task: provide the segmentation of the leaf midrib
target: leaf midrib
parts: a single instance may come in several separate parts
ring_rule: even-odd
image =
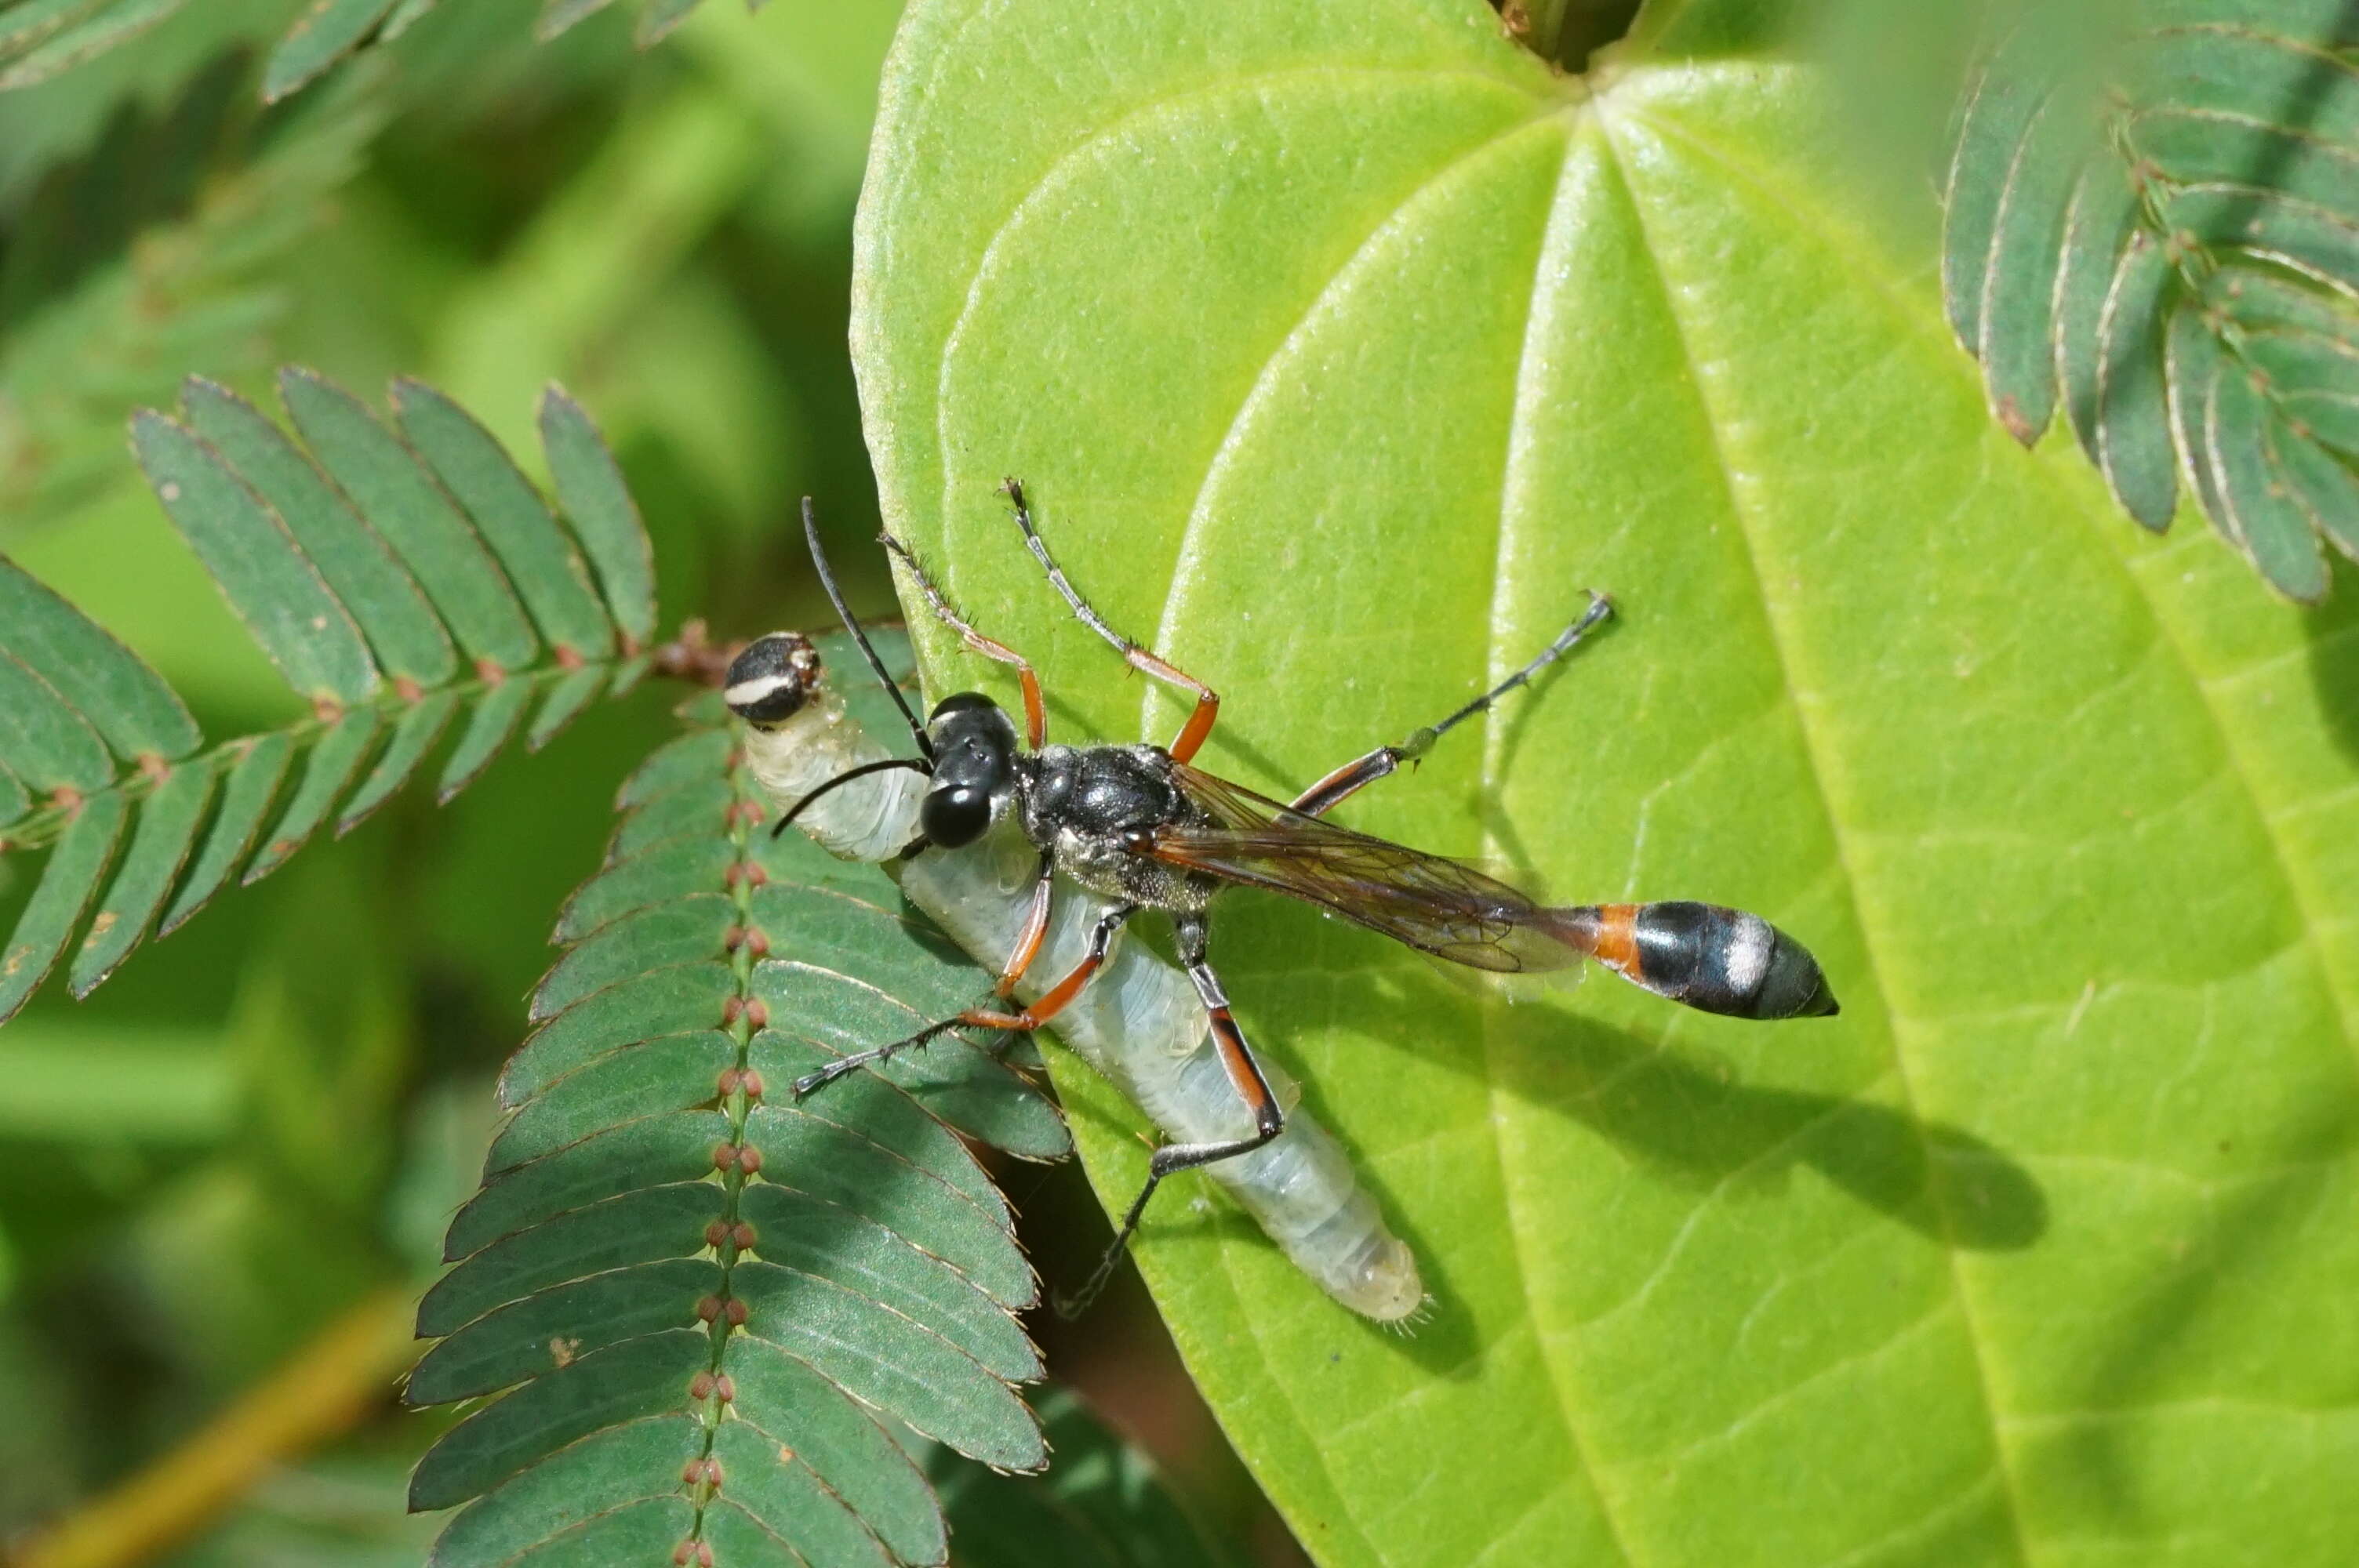
[[[2310,894],[2299,871],[2301,858],[2290,850],[2277,829],[2279,816],[2328,803],[2334,795],[2284,803],[2273,813],[2255,781],[2255,770],[2236,741],[2236,730],[2215,698],[2214,687],[2244,679],[2294,654],[2279,654],[2248,665],[2207,676],[2134,560],[2115,552],[2107,555],[2136,591],[2159,640],[2172,654],[2198,698],[2219,743],[2221,757],[2269,844],[2272,865],[2302,921],[2302,945],[2310,950],[2336,1011],[2343,1043],[2359,1072],[2359,976],[2345,981],[2314,935],[2333,904]],[[1874,255],[1874,248],[1846,215],[1762,173],[1741,157],[1674,122],[1645,116],[1649,128],[1713,161],[1774,200],[1785,211],[1798,214],[1807,211],[1820,233],[1843,232],[1848,248],[1862,259]],[[1948,345],[1936,312],[1929,314],[1903,287],[1873,265],[1862,265],[1856,275],[1886,302],[1897,323],[1918,340]],[[2032,465],[2042,484],[2075,503],[2072,483],[2051,464]],[[2198,528],[2201,519],[2190,519],[2182,527]],[[2334,635],[2359,634],[2358,625]]]
[[[1858,930],[1876,1001],[1887,1022],[1893,1070],[1928,1174],[1926,1198],[1941,1229],[1940,1250],[1969,1349],[1979,1404],[1988,1435],[2017,1559],[2027,1564],[2034,1561],[2019,1481],[2006,1443],[1984,1347],[1985,1329],[1958,1262],[1957,1227],[1946,1190],[1937,1175],[1939,1156],[1925,1134],[1920,1098],[1903,1042],[1908,1028],[1901,1013],[1885,1003],[1886,966],[1877,958],[1879,926],[1852,861],[1850,838],[1830,786],[1829,744],[1812,719],[1812,705],[1800,700],[1789,652],[1791,611],[1772,593],[1759,557],[1763,546],[1738,474],[1728,460],[1724,421],[1714,407],[1690,321],[1683,316],[1669,262],[1650,238],[1647,205],[1628,174],[1614,113],[1601,113],[1602,138],[1657,276],[1685,362],[1686,381],[1710,434],[1718,479],[1761,615],[1761,622],[1794,723],[1814,795],[1825,821],[1844,899]],[[1639,111],[1626,117],[1676,142],[1687,139]]]
[[[1535,339],[1539,321],[1539,292],[1558,256],[1553,247],[1560,240],[1556,218],[1573,174],[1578,121],[1569,129],[1549,209],[1542,221],[1511,397],[1501,476],[1489,606],[1485,624],[1490,630],[1487,674],[1495,678],[1522,656],[1498,641],[1502,604],[1507,601],[1517,458],[1528,449],[1522,438],[1527,407],[1527,384],[1535,368]],[[1623,1520],[1624,1508],[1607,1486],[1610,1470],[1598,1459],[1579,1411],[1565,1357],[1550,1354],[1538,1327],[1527,1238],[1529,1227],[1517,1201],[1520,1185],[1509,1179],[1507,1155],[1495,1130],[1488,1142],[1498,1178],[1506,1234],[1518,1281],[1517,1298],[1525,1303],[1524,1330],[1534,1336],[1534,1351],[1547,1374],[1549,1389],[1606,1535],[1622,1562],[1636,1568],[1640,1560]],[[1502,1000],[1493,994],[1476,1011],[1484,1074],[1486,1120],[1495,1130],[1501,1123],[1506,1076],[1496,1069],[1494,1022]],[[1482,798],[1497,799],[1504,783],[1498,769],[1505,740],[1495,708],[1480,715],[1482,752],[1477,777]],[[1487,824],[1482,836],[1484,854],[1497,854],[1504,849]],[[1603,113],[1585,117],[1603,128]]]
[[[1571,128],[1585,113],[1586,104],[1540,102],[1539,113],[1482,139],[1419,181],[1383,214],[1313,295],[1310,302],[1253,373],[1246,393],[1214,449],[1182,531],[1156,634],[1158,647],[1172,645],[1182,630],[1180,616],[1191,564],[1201,553],[1212,492],[1239,435],[1260,402],[1273,370],[1318,319],[1339,286],[1410,211],[1515,140],[1554,120],[1560,122],[1570,150]],[[1635,1563],[1611,1505],[1600,1489],[1599,1472],[1551,1367],[1550,1379],[1563,1424],[1606,1526],[1625,1563]],[[1353,1490],[1335,1485],[1321,1451],[1310,1455],[1367,1556],[1383,1558],[1358,1513]],[[1162,691],[1150,684],[1141,696],[1141,734],[1152,737]],[[1318,1428],[1283,1379],[1273,1378],[1272,1384],[1286,1400],[1298,1426],[1308,1432]],[[1261,1315],[1249,1311],[1239,1314],[1265,1365],[1277,1369],[1261,1334]],[[1535,290],[1548,258],[1544,242],[1534,275]],[[1234,1287],[1239,1283],[1224,1255],[1221,1262]],[[1550,1493],[1536,1493],[1526,1513],[1539,1506]],[[1527,339],[1528,342],[1530,304],[1527,303]]]
[[[2273,812],[2255,781],[2254,768],[2212,687],[2252,673],[2242,668],[2208,676],[2135,561],[2108,553],[2136,592],[2157,641],[2174,659],[2215,736],[2223,765],[2267,844],[2277,880],[2301,921],[2300,944],[2309,950],[2335,1011],[2345,1047],[2359,1065],[2359,995],[2338,971],[2317,932],[2330,906],[2306,881],[2280,830],[2279,818],[2318,801],[2285,801]],[[1939,1182],[1929,1186],[1929,1200],[1944,1230],[1944,1255],[1967,1333],[2018,1552],[2027,1563],[2034,1560],[2029,1530],[2005,1433],[2023,1418],[2004,1416],[1995,1403],[1982,1324],[1958,1261],[1953,1215]],[[1845,215],[1757,169],[1735,154],[1676,122],[1637,112],[1628,115],[1662,139],[1685,146],[1770,198],[1770,206],[1799,218],[1806,212],[1816,236],[1841,234],[1845,251],[1863,259],[1876,253]],[[1855,273],[1883,300],[1899,330],[1923,342],[1948,344],[1936,321],[1916,307],[1905,288],[1878,267],[1864,265]],[[1877,943],[1859,884],[1850,870],[1846,831],[1840,816],[1829,809],[1828,819],[1845,888],[1881,989],[1884,968],[1873,959]],[[1776,610],[1754,558],[1755,536],[1724,462],[1730,503],[1781,663],[1785,666]],[[1887,1004],[1896,1073],[1913,1121],[1922,1128],[1904,1043],[1911,1012]],[[1808,705],[1796,703],[1797,724],[1821,803],[1831,802],[1821,756],[1823,743],[1813,730]],[[2050,465],[2033,464],[2046,488],[2061,491],[2069,486]],[[1648,245],[1669,301],[1678,297],[1659,254]],[[1633,206],[1644,226],[1644,209],[1633,193]],[[1690,376],[1695,374],[1695,355],[1690,351]],[[1925,1146],[1930,1170],[1934,1151]],[[1722,426],[1712,420],[1716,441]]]

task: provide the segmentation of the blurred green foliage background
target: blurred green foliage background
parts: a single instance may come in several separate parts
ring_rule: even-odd
[[[889,602],[871,537],[877,517],[844,341],[853,211],[894,3],[704,6],[665,46],[640,54],[620,6],[542,46],[531,36],[538,0],[452,4],[275,110],[258,106],[259,60],[296,8],[287,0],[205,0],[126,48],[0,101],[0,546],[151,660],[216,737],[286,723],[292,701],[165,521],[128,459],[124,418],[201,373],[268,405],[270,366],[298,361],[360,389],[410,373],[445,387],[522,453],[540,385],[559,379],[595,414],[624,466],[655,537],[667,633],[693,614],[727,638],[826,616],[788,520],[800,495],[815,495],[862,603]],[[439,1522],[401,1518],[401,1476],[448,1415],[397,1414],[391,1401],[416,1287],[435,1267],[442,1224],[474,1184],[496,1065],[517,1043],[554,911],[598,858],[617,780],[665,733],[674,691],[653,688],[592,712],[538,756],[511,758],[447,811],[414,792],[346,841],[315,847],[262,886],[233,894],[81,1006],[52,987],[0,1037],[0,1550],[21,1545],[126,1481],[220,1449],[218,1422],[263,1411],[337,1443],[299,1469],[209,1483],[241,1498],[168,1561],[188,1563],[414,1563]],[[1040,1324],[1054,1365],[1161,1453],[1220,1523],[1292,1551],[1190,1391],[1134,1282],[1074,1333]],[[1011,1192],[1050,1279],[1098,1248],[1104,1223],[1073,1173],[1024,1171]],[[0,860],[0,930],[26,893],[24,870]],[[136,1518],[113,1559],[143,1560]]]

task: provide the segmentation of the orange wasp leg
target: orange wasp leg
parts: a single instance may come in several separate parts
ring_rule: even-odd
[[[1031,665],[1012,649],[979,633],[953,609],[906,545],[889,533],[882,536],[884,544],[906,567],[937,618],[960,636],[968,648],[995,661],[1014,666],[1017,674],[1026,718],[1027,748],[1038,752],[1046,741],[1046,715],[1040,683]]]
[[[1212,689],[1147,649],[1117,633],[1084,600],[1049,555],[1035,527],[1020,481],[1010,477],[1003,486],[1014,507],[1016,521],[1032,554],[1080,621],[1116,649],[1133,668],[1195,694],[1196,706],[1168,752],[1180,762],[1190,762],[1208,736],[1216,719],[1221,699]]]
[[[995,986],[994,994],[1004,998],[1013,995],[1014,989],[1042,948],[1051,911],[1053,886],[1053,857],[1042,855],[1030,903],[1014,949]]]
[[[1123,1257],[1154,1193],[1166,1176],[1246,1154],[1274,1141],[1286,1128],[1285,1114],[1233,1015],[1222,985],[1204,957],[1208,925],[1202,914],[1175,914],[1174,928],[1182,962],[1203,1001],[1223,1065],[1256,1126],[1251,1135],[1223,1141],[1162,1145],[1154,1151],[1145,1184],[1126,1211],[1111,1245],[1080,1291],[1054,1303],[1060,1316],[1076,1316],[1096,1297]]]
[[[799,1098],[855,1070],[883,1062],[906,1050],[925,1046],[941,1035],[964,1026],[1018,1033],[1038,1029],[1069,1005],[1103,965],[1115,933],[1139,905],[1113,906],[1103,913],[1092,933],[1087,951],[1081,962],[1035,1003],[1015,1013],[986,1006],[970,1007],[955,1017],[935,1022],[909,1036],[864,1051],[847,1054],[795,1081],[794,1091]],[[1027,968],[1039,945],[1037,936],[1030,944],[1034,953],[1023,957]],[[1042,903],[1038,891],[1035,892],[1036,908]],[[1045,877],[1038,886],[1049,886]]]
[[[971,1008],[945,1024],[931,1026],[937,1030],[960,1024],[1025,1033],[1045,1025],[1073,1000],[1103,965],[1115,933],[1139,905],[1125,904],[1106,909],[1093,928],[1084,958],[1035,1002],[1016,1012],[984,1007]]]

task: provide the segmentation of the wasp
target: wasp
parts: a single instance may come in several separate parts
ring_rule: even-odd
[[[1221,712],[1215,690],[1113,628],[1073,586],[1042,541],[1020,482],[1005,485],[1023,542],[1073,614],[1133,667],[1193,696],[1194,708],[1170,744],[1049,745],[1041,683],[1028,661],[966,622],[902,541],[887,533],[882,540],[936,617],[973,652],[1013,668],[1021,695],[1023,728],[992,697],[970,690],[945,697],[920,723],[850,614],[807,520],[814,557],[832,603],[907,719],[919,755],[870,762],[828,779],[787,814],[779,828],[834,789],[885,769],[910,769],[926,779],[906,858],[973,846],[1000,823],[1012,821],[1038,858],[1025,915],[990,1000],[897,1041],[843,1057],[796,1082],[797,1095],[962,1027],[1026,1033],[1050,1023],[1097,976],[1123,926],[1144,909],[1168,915],[1178,957],[1201,1002],[1225,1075],[1251,1124],[1238,1136],[1161,1145],[1106,1257],[1079,1296],[1085,1302],[1111,1273],[1160,1182],[1176,1173],[1247,1155],[1281,1135],[1287,1119],[1211,961],[1211,905],[1228,889],[1250,886],[1302,900],[1443,960],[1501,974],[1560,969],[1591,958],[1643,989],[1708,1013],[1763,1021],[1834,1014],[1839,1008],[1820,966],[1804,946],[1756,914],[1690,901],[1549,906],[1470,865],[1338,826],[1326,816],[1355,793],[1423,758],[1445,733],[1488,709],[1573,649],[1613,612],[1603,594],[1523,667],[1438,722],[1361,755],[1281,803],[1192,765]],[[1081,959],[1027,1006],[1013,997],[1043,946],[1060,875],[1103,902]],[[781,664],[792,650],[763,638],[737,658],[724,697],[734,710],[757,725],[805,676]]]
[[[1419,1311],[1425,1295],[1415,1256],[1387,1227],[1374,1195],[1360,1182],[1347,1154],[1308,1110],[1294,1105],[1280,1137],[1254,1152],[1204,1169],[1294,1263],[1340,1303],[1381,1322],[1398,1322]],[[1061,1041],[1114,1086],[1173,1142],[1215,1141],[1233,1133],[1242,1115],[1190,980],[1144,945],[1118,945],[1091,985],[1056,1016]],[[738,677],[762,695],[757,716],[745,721],[743,759],[766,797],[783,812],[841,773],[890,759],[891,752],[849,713],[810,638],[775,631],[738,655]],[[1030,912],[1029,860],[1011,837],[1006,845],[925,856],[897,868],[903,894],[964,947],[995,966],[1010,951]],[[862,776],[796,817],[795,826],[832,855],[870,862],[891,861],[915,836],[924,783],[906,773],[880,772]],[[1061,973],[1084,951],[1093,916],[1072,902],[1057,909],[1033,972]],[[1290,1106],[1296,1091],[1278,1068],[1264,1066],[1275,1092]]]

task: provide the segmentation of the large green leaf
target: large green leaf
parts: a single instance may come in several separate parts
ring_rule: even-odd
[[[1180,1347],[1230,1433],[1310,1550],[1328,1563],[2340,1562],[2358,1444],[2354,1030],[2359,1020],[2359,717],[2352,611],[2294,611],[2201,529],[2158,542],[2114,524],[2101,481],[2060,440],[2027,453],[1993,425],[1943,319],[1935,267],[1842,185],[1826,81],[1765,54],[1756,5],[1658,5],[1596,81],[1560,78],[1510,43],[1480,0],[1239,1],[1212,27],[1187,0],[1088,11],[1039,0],[925,0],[898,38],[861,219],[854,348],[886,512],[984,625],[1040,663],[1058,738],[1170,736],[1185,709],[1074,624],[1017,543],[995,484],[1021,474],[1060,560],[1113,620],[1218,686],[1228,701],[1204,761],[1277,791],[1443,714],[1611,589],[1624,619],[1567,669],[1341,816],[1427,848],[1491,857],[1563,899],[1693,896],[1758,909],[1814,946],[1845,1005],[1839,1021],[1760,1026],[1685,1014],[1612,982],[1511,1001],[1312,912],[1242,893],[1219,908],[1212,949],[1248,1030],[1359,1155],[1434,1292],[1430,1317],[1406,1337],[1354,1322],[1192,1179],[1158,1200],[1138,1256]],[[1101,1195],[1126,1200],[1144,1167],[1136,1119],[1060,1056],[1057,1070]],[[935,691],[1008,684],[931,628],[924,650]]]

